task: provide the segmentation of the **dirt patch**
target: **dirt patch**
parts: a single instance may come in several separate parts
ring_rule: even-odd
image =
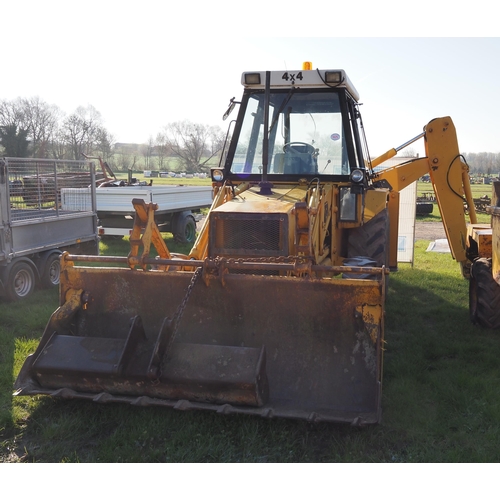
[[[442,222],[418,222],[417,220],[415,227],[415,239],[421,239],[433,241],[439,239],[446,239],[446,234]]]

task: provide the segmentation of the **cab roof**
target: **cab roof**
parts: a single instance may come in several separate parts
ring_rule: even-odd
[[[345,88],[357,103],[359,99],[359,95],[356,89],[348,77],[345,71],[341,69],[325,70],[292,70],[270,71],[270,87],[276,89],[284,89],[292,87],[301,88]],[[247,89],[264,89],[266,80],[266,71],[257,71],[253,72],[244,72],[242,75],[242,85]]]

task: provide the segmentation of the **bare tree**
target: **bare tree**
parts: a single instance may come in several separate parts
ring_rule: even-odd
[[[147,143],[142,145],[141,148],[141,152],[144,158],[144,169],[149,170],[155,142],[152,136],[150,136]]]
[[[28,131],[33,157],[46,157],[49,153],[49,145],[52,137],[56,129],[58,120],[62,115],[58,107],[54,105],[50,105],[37,96],[35,97],[27,98],[20,101],[23,117],[24,125]]]
[[[399,153],[399,156],[409,158],[416,158],[419,156],[417,151],[413,148],[412,147],[408,147]]]
[[[120,158],[121,168],[124,170],[128,170],[130,167],[131,161],[130,157],[124,149],[122,146],[120,153],[119,152]]]
[[[0,100],[0,126],[14,126],[22,128],[24,124],[24,120],[21,106],[19,104],[19,99],[14,101],[4,100]]]
[[[97,156],[99,156],[104,159],[102,160],[109,161],[114,154],[114,148],[115,140],[114,136],[110,133],[103,127],[99,127],[96,133],[95,152]]]
[[[218,127],[197,124],[187,121],[174,122],[169,124],[164,128],[168,144],[173,154],[178,157],[183,168],[189,173],[193,173],[199,171],[220,149],[220,145],[223,140],[223,131]]]
[[[62,137],[71,157],[76,160],[81,158],[82,153],[92,156],[94,147],[98,140],[99,135],[102,134],[101,115],[93,106],[89,105],[86,107],[79,106],[74,113],[65,119],[62,125]]]
[[[462,153],[462,155],[466,160],[470,170],[470,174],[494,174],[499,175],[500,171],[500,153],[484,152],[480,152],[478,153]]]
[[[155,150],[158,162],[158,168],[161,172],[166,168],[167,164],[166,160],[169,150],[167,138],[165,134],[161,132],[157,134],[155,141]]]
[[[46,157],[49,153],[49,144],[57,126],[57,124],[62,115],[58,107],[50,105],[37,96],[29,98],[20,98],[10,101],[0,101],[0,125],[10,127],[14,126],[21,131],[26,131],[29,143],[30,155],[37,157]]]
[[[209,155],[205,160],[200,166],[203,167],[208,167],[208,163],[213,159],[219,157],[223,149],[225,140],[225,133],[220,127],[216,126],[211,126],[209,129],[209,147],[208,151]]]
[[[49,147],[50,151],[50,156],[55,159],[65,159],[66,153],[66,146],[64,140],[64,135],[61,127],[59,123],[56,125],[52,135]]]

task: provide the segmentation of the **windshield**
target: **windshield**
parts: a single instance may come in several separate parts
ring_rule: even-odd
[[[273,92],[270,96],[269,125],[269,147],[268,174],[318,174],[343,175],[350,174],[338,94],[334,92],[302,92],[292,89],[291,91]],[[251,174],[261,174],[263,162],[262,156],[265,94],[260,92],[249,97],[231,168],[232,173]]]

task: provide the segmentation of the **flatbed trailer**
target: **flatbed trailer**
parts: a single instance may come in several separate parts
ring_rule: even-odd
[[[158,207],[155,213],[155,219],[161,231],[172,233],[178,241],[186,243],[193,243],[196,236],[196,224],[198,217],[196,213],[202,209],[210,207],[212,203],[212,186],[183,186],[133,186],[111,187],[99,187],[96,191],[97,212],[99,221],[99,232],[101,237],[110,236],[117,236],[121,237],[129,235],[132,230],[135,211],[132,203],[132,199],[142,199],[147,203],[155,203]]]

